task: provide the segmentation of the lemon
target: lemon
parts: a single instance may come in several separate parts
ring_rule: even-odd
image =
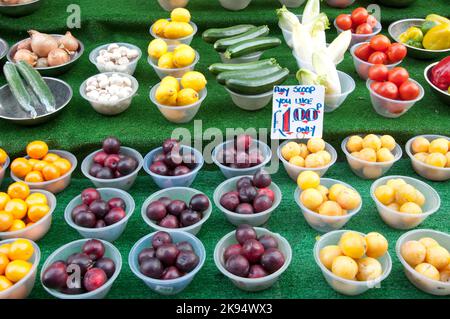
[[[174,53],[184,49],[189,49],[192,47],[186,44],[180,44],[176,46],[173,51]]]
[[[192,34],[194,30],[190,24],[185,22],[181,22],[171,21],[164,28],[164,36],[165,38],[174,39],[182,38],[188,36]]]
[[[171,20],[177,22],[182,22],[189,23],[191,18],[191,14],[190,13],[187,9],[183,8],[175,8],[171,13]]]
[[[167,76],[163,78],[160,84],[162,86],[168,86],[173,88],[178,92],[180,89],[180,84],[178,80],[175,77],[171,76]]]
[[[149,43],[148,50],[148,54],[151,58],[158,59],[167,52],[168,48],[167,44],[164,40],[160,39],[154,39]]]
[[[166,69],[171,69],[175,68],[175,66],[173,62],[174,56],[173,52],[167,52],[160,57],[158,61],[158,67]]]
[[[198,93],[194,90],[190,88],[186,88],[179,91],[177,97],[177,105],[179,106],[183,106],[192,104],[198,101],[199,97]]]
[[[204,89],[207,83],[205,76],[201,73],[196,71],[191,71],[186,73],[185,73],[181,79],[181,85],[185,88],[190,88],[198,92],[199,92]]]
[[[193,63],[195,59],[196,55],[195,50],[190,47],[184,47],[181,49],[179,49],[173,52],[173,63],[176,67],[181,68],[189,65]]]
[[[157,36],[164,37],[165,30],[166,26],[170,23],[167,19],[158,19],[154,24],[152,28],[152,30]]]
[[[156,91],[155,94],[155,98],[160,104],[172,106],[177,104],[177,90],[171,86],[167,85],[160,85]]]

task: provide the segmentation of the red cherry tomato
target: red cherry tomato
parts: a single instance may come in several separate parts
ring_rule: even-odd
[[[392,82],[398,86],[398,87],[403,83],[409,79],[409,74],[407,70],[405,68],[401,67],[396,67],[388,71],[388,81]]]
[[[387,80],[388,80],[388,74],[389,70],[388,69],[385,65],[381,64],[375,64],[369,68],[369,72],[368,74],[370,79],[374,81],[383,82]]]
[[[364,43],[362,44],[356,48],[354,52],[355,56],[364,61],[368,61],[369,58],[372,53],[374,52],[369,43]]]
[[[373,50],[378,51],[383,51],[381,52],[387,51],[391,44],[391,42],[387,36],[378,34],[379,35],[374,36],[370,41],[370,44]]]
[[[377,24],[377,20],[373,15],[369,15],[367,19],[367,23],[373,28],[375,28]]]
[[[364,24],[360,24],[356,29],[356,34],[369,34],[373,33],[373,30],[371,26],[367,23],[362,23]]]
[[[361,7],[354,9],[351,15],[352,22],[357,26],[361,24],[366,22],[369,15],[366,9],[362,7]]]
[[[402,60],[406,57],[407,53],[407,47],[400,43],[393,43],[388,49],[386,53],[390,62],[391,63],[395,63]]]
[[[352,28],[352,20],[350,15],[346,14],[339,14],[336,19],[336,26],[343,30],[348,30]]]
[[[398,97],[398,90],[397,86],[394,83],[387,81],[381,84],[376,92],[377,93],[382,96],[389,99],[397,99]]]
[[[369,63],[378,64],[387,64],[388,58],[387,60],[387,56],[384,52],[376,51],[378,52],[373,52],[369,57],[368,61]]]
[[[384,82],[372,82],[370,85],[371,89],[376,92],[378,93],[378,91],[380,87],[383,83]]]
[[[412,100],[416,99],[419,95],[420,94],[420,90],[417,84],[411,81],[407,80],[400,85],[399,90],[399,94],[401,99],[404,100]]]

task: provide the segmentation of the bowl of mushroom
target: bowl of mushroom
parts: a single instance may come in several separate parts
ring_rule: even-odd
[[[126,43],[113,43],[100,46],[92,51],[89,56],[90,61],[94,64],[101,73],[110,72],[119,72],[133,75],[137,66],[137,64],[142,55],[142,51],[136,46]]]

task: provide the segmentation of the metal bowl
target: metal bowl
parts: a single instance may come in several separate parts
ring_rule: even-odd
[[[432,89],[436,96],[446,104],[450,106],[450,94],[440,89],[433,84],[430,79],[431,71],[433,67],[439,63],[440,62],[435,62],[426,67],[424,71],[424,77],[427,82]]]
[[[59,79],[45,77],[44,79],[49,86],[56,99],[56,110],[48,114],[43,106],[39,105],[35,108],[38,116],[34,119],[30,118],[26,112],[24,112],[11,92],[8,83],[0,88],[0,118],[19,125],[30,126],[44,123],[56,117],[69,102],[72,98],[73,92],[69,84]]]
[[[4,40],[0,38],[0,63],[1,65],[4,61],[4,59],[8,51],[9,47],[8,43]]]
[[[395,41],[399,42],[399,36],[404,32],[411,26],[416,26],[420,27],[425,20],[426,19],[422,19],[415,18],[413,19],[405,19],[397,21],[391,24],[388,29],[389,34]],[[407,44],[403,43],[407,48],[409,56],[419,59],[434,59],[444,57],[450,53],[450,48],[441,50],[430,50],[418,48],[411,46]]]
[[[51,67],[47,67],[35,68],[42,76],[49,76],[51,77],[60,75],[67,72],[68,70],[72,68],[82,55],[84,51],[84,46],[82,42],[77,39],[79,46],[78,50],[71,57],[70,61],[64,64],[56,66]],[[20,41],[11,47],[8,53],[7,58],[9,62],[15,62],[13,58],[17,50],[18,45],[22,42],[28,39],[23,39],[25,40]],[[57,39],[63,37],[63,35],[55,34],[50,35]]]
[[[379,3],[385,5],[385,6],[401,8],[399,7],[406,7],[410,5],[415,2],[417,1],[415,0],[378,0]]]
[[[33,0],[35,1],[27,2],[29,3],[10,5],[0,4],[0,14],[9,15],[7,16],[16,17],[25,16],[30,14],[37,10],[38,10],[41,5],[42,1],[40,0]]]

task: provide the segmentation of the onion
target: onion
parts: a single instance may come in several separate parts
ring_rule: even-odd
[[[38,58],[34,53],[26,49],[23,49],[16,51],[13,58],[15,62],[22,61],[24,61],[34,67]]]
[[[31,38],[31,45],[32,51],[40,57],[47,57],[50,51],[54,50],[54,49],[58,48],[58,42],[53,36],[39,32],[34,30],[31,30],[27,32],[30,34]]]
[[[31,38],[28,38],[28,39],[21,41],[18,45],[17,50],[25,49],[31,51]]]
[[[56,66],[64,64],[70,61],[70,57],[69,53],[65,50],[60,48],[56,48],[49,52],[47,59],[49,67],[50,66]]]
[[[39,58],[37,61],[36,66],[34,67],[39,68],[44,68],[49,66],[48,63],[48,59],[46,58]]]
[[[79,46],[78,40],[70,33],[72,32],[67,31],[65,35],[58,40],[59,46],[60,47],[62,46],[67,50],[71,52],[76,51],[78,50]]]

